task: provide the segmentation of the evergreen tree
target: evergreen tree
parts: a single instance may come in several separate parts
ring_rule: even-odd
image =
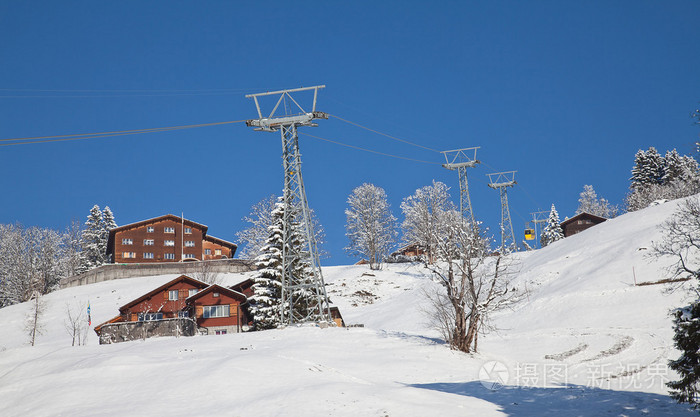
[[[678,153],[675,148],[674,150],[667,151],[664,160],[664,175],[662,179],[662,183],[666,184],[671,182],[678,178],[682,177],[684,172],[684,162],[682,157]]]
[[[647,151],[638,150],[635,156],[635,164],[632,170],[631,184],[631,188],[635,189],[653,184],[659,184],[663,183],[665,162],[663,158],[654,147],[650,147]]]
[[[560,224],[559,215],[553,203],[552,205],[549,217],[542,233],[540,242],[542,247],[544,247],[556,241],[564,238],[563,231]]]
[[[670,395],[678,402],[692,403],[696,409],[700,399],[697,395],[700,393],[698,381],[700,380],[700,300],[696,300],[689,306],[674,311],[674,343],[676,348],[681,351],[681,356],[676,360],[669,361],[670,368],[677,372],[681,378],[675,381],[668,382],[667,386],[671,389]]]
[[[306,317],[310,315],[312,320],[321,319],[312,315],[317,309],[317,293],[308,287],[313,281],[308,248],[309,243],[306,241],[299,207],[292,204],[290,216],[291,226],[287,232],[290,236],[289,244],[284,248],[284,218],[285,206],[283,197],[279,197],[272,214],[273,222],[269,228],[270,236],[262,250],[262,254],[256,258],[256,264],[261,269],[255,279],[253,287],[254,293],[251,309],[256,323],[256,328],[263,329],[275,328],[280,324],[281,294],[283,276],[284,272],[282,262],[283,248],[291,262],[289,266],[291,270],[291,281],[288,285],[295,288],[290,295],[293,313],[297,317]],[[286,321],[289,312],[289,306],[285,306],[283,312]]]
[[[297,286],[292,293],[293,314],[298,317],[309,317],[311,321],[321,320],[320,315],[316,314],[318,311],[318,295],[314,288],[309,286],[313,284],[313,273],[310,262],[309,242],[305,238],[306,235],[303,229],[303,221],[300,207],[292,204],[290,217],[291,219],[290,231],[291,237],[290,244],[287,248],[288,253],[292,254],[294,259],[290,266],[292,273],[292,281],[290,285]]]
[[[103,221],[102,225],[103,227],[102,232],[101,243],[101,249],[105,256],[105,261],[108,262],[112,260],[107,259],[106,253],[110,230],[117,227],[113,214],[109,206],[105,206],[104,210],[102,211]]]
[[[282,276],[283,223],[283,214],[284,206],[279,200],[271,213],[272,224],[268,226],[269,237],[261,249],[261,254],[255,259],[258,272],[253,281],[253,295],[250,300],[251,306],[250,310],[257,330],[269,329],[278,327],[280,323]]]
[[[660,156],[653,147],[647,151],[638,151],[636,156],[631,178],[630,191],[626,198],[627,210],[633,211],[648,207],[653,201],[665,199],[675,199],[689,196],[700,192],[700,172],[697,161],[692,156],[680,156],[675,149],[667,152],[665,157]]]
[[[94,205],[90,212],[85,223],[85,228],[82,233],[81,238],[81,243],[84,255],[85,265],[86,269],[92,269],[105,263],[106,259],[106,245],[104,242],[104,232],[105,228],[104,223],[103,214],[98,205]]]

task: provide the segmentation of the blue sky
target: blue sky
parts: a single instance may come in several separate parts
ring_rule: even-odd
[[[317,109],[437,150],[478,146],[482,165],[468,172],[475,215],[494,231],[500,219],[499,193],[485,186],[489,172],[516,170],[517,186],[509,191],[513,223],[519,240],[531,212],[557,206],[562,218],[573,215],[583,184],[592,184],[600,196],[622,205],[636,149],[652,146],[690,154],[700,131],[689,116],[700,101],[700,3],[693,1],[656,2],[644,1],[588,2],[537,1],[451,2],[187,2],[183,1],[63,2],[0,2],[0,139],[162,127],[255,118],[254,104],[244,94],[325,83]],[[211,235],[234,241],[252,204],[282,189],[280,134],[256,132],[240,124],[177,131],[68,142],[0,147],[0,222],[63,228],[75,217],[83,222],[93,204],[111,206],[120,225],[172,212],[208,225]],[[402,220],[400,201],[434,179],[450,185],[458,205],[457,175],[436,165],[396,159],[350,149],[301,135],[300,142],[308,200],[327,232],[328,265],[352,262],[343,252],[346,199],[353,188],[368,181],[386,189],[396,217]],[[439,164],[443,155],[392,140],[330,118],[303,132],[382,152]]]

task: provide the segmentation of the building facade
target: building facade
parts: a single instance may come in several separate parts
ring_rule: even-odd
[[[214,284],[210,285],[187,276],[183,275],[126,304],[119,309],[119,315],[95,327],[95,331],[100,338],[100,344],[113,343],[155,336],[192,336],[197,332],[207,334],[219,334],[236,333],[246,330],[250,322],[247,306],[248,302],[246,295],[240,292]],[[243,282],[242,287],[248,287]]]
[[[171,214],[118,227],[110,230],[107,251],[111,263],[139,263],[172,262],[233,258],[237,248],[235,244],[207,235],[208,226]]]

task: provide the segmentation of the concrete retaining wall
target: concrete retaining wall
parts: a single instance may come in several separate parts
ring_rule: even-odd
[[[183,274],[196,278],[197,274],[208,273],[236,273],[252,271],[255,267],[252,261],[236,259],[224,259],[220,260],[189,262],[158,263],[138,264],[110,264],[99,267],[80,275],[61,279],[61,288],[66,288],[118,279],[169,274]]]

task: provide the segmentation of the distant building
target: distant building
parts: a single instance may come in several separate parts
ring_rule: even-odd
[[[564,234],[564,238],[581,232],[591,227],[606,221],[606,218],[584,212],[564,221],[560,224]]]
[[[170,214],[166,215],[118,227],[110,230],[107,252],[112,263],[138,263],[171,262],[233,258],[238,245],[207,235],[208,226]]]

